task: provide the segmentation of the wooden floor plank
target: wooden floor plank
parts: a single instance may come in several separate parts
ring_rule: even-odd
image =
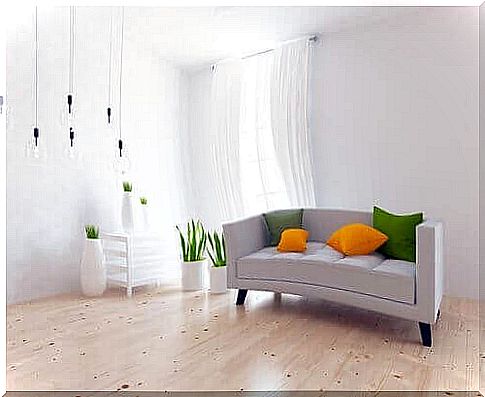
[[[287,295],[250,291],[245,306],[235,307],[235,293],[212,295],[205,292],[184,292],[174,285],[157,289],[138,289],[132,299],[127,299],[120,291],[110,290],[101,298],[91,299],[65,295],[7,307],[7,389],[13,390],[291,390],[478,390],[478,304],[472,300],[447,298],[443,300],[441,320],[433,327],[434,348],[421,347],[418,329],[415,323],[323,301]]]

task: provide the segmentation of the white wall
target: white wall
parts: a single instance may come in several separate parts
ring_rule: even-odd
[[[192,216],[200,218],[208,229],[220,229],[222,221],[220,211],[214,207],[214,201],[217,196],[215,185],[216,181],[213,175],[213,171],[210,165],[210,157],[211,149],[209,144],[208,137],[211,133],[210,128],[211,99],[212,79],[213,75],[209,65],[207,67],[191,72],[189,76],[190,95],[189,98],[189,131],[190,141],[188,147],[191,152],[191,157],[190,167],[193,177],[190,184],[191,190],[189,195],[192,199],[188,207],[191,208]]]
[[[309,116],[317,200],[318,206],[352,208],[370,210],[375,203],[395,212],[424,211],[427,217],[443,220],[445,227],[446,293],[450,295],[477,297],[478,291],[478,8],[419,8],[416,12],[396,18],[377,20],[372,24],[362,24],[353,32],[323,34],[313,50],[310,85],[310,112]],[[208,68],[190,74],[190,138],[195,142],[207,133],[210,72]],[[197,209],[200,214],[210,213],[211,186],[206,184],[206,188],[197,192]]]
[[[446,274],[447,294],[476,297],[478,283],[478,9],[470,8],[421,9],[414,15],[371,25],[362,25],[357,33],[326,33],[321,45],[315,48],[312,68],[310,124],[318,205],[370,209],[374,201],[393,211],[424,210],[427,216],[444,220],[446,230]],[[9,120],[7,128],[8,169],[7,186],[7,257],[8,301],[12,302],[79,289],[79,261],[82,248],[82,226],[89,222],[98,223],[107,230],[119,225],[119,188],[121,179],[112,173],[111,164],[116,146],[116,134],[106,126],[105,116],[107,95],[109,8],[78,8],[78,34],[76,73],[76,132],[84,160],[76,166],[64,159],[63,154],[67,141],[62,115],[67,88],[68,8],[40,9],[40,116],[41,138],[50,153],[47,161],[40,165],[26,160],[22,149],[32,131],[31,73],[32,69],[32,14],[25,12],[8,34],[7,57]],[[123,134],[133,162],[130,178],[140,194],[147,195],[153,207],[153,216],[164,236],[173,274],[176,248],[172,225],[180,221],[189,207],[193,216],[209,215],[213,188],[209,180],[190,183],[182,168],[207,167],[197,148],[208,128],[207,100],[210,88],[210,72],[208,68],[189,76],[154,55],[155,44],[138,34],[128,13],[125,30],[124,113]],[[178,175],[185,180],[186,192],[175,188]],[[217,219],[204,219],[210,228],[216,226]]]
[[[41,143],[47,149],[48,158],[39,164],[24,157],[24,146],[32,132],[32,39],[33,13],[24,10],[8,33],[7,48],[7,97],[9,109],[7,131],[8,166],[7,171],[7,296],[8,303],[79,290],[79,265],[83,241],[82,227],[87,223],[96,223],[106,230],[120,228],[120,188],[122,179],[133,180],[136,196],[147,195],[152,211],[153,221],[164,234],[168,257],[175,259],[175,248],[173,226],[183,212],[183,201],[173,186],[180,162],[178,138],[186,127],[187,84],[184,73],[158,58],[153,52],[152,43],[137,35],[130,23],[130,16],[126,14],[123,92],[123,137],[133,165],[129,175],[122,178],[113,172],[112,166],[117,144],[116,128],[107,128],[106,118],[110,8],[84,7],[77,9],[75,85],[75,119],[76,141],[84,159],[77,164],[65,159],[64,152],[68,142],[63,113],[68,84],[69,8],[39,8],[40,50],[39,78],[40,90],[39,124],[41,132]],[[118,85],[114,84],[116,114]],[[118,28],[118,15],[115,11],[115,33]],[[118,41],[113,55],[117,61]],[[116,81],[117,70],[115,66],[114,75]]]
[[[369,210],[376,200],[383,207],[395,212],[424,211],[427,217],[443,220],[445,228],[446,293],[452,295],[478,297],[478,33],[478,7],[464,8],[423,8],[413,16],[371,26],[357,33],[331,33],[323,35],[321,44],[315,48],[312,68],[310,128],[312,139],[317,202],[321,206],[357,208]]]
[[[6,25],[7,19],[4,12],[0,16],[0,95],[5,98],[6,80]],[[2,329],[0,332],[0,338],[6,339],[6,282],[5,271],[0,276],[0,317],[2,320]],[[0,393],[5,393],[6,389],[6,345],[4,344],[0,348]],[[2,145],[5,145],[6,125],[6,120],[5,113],[3,110],[0,119],[0,137]],[[2,210],[0,214],[0,221],[2,225],[6,225],[6,206],[3,200],[5,197],[5,184],[2,183],[1,196],[4,198],[1,200]],[[0,158],[0,179],[5,181],[6,169],[6,152],[2,151]],[[3,226],[0,231],[0,253],[5,260],[6,234]],[[2,259],[2,264],[5,263]]]

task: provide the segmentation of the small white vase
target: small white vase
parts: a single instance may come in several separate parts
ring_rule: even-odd
[[[141,208],[142,218],[141,218],[143,230],[146,231],[150,230],[149,213],[149,209],[147,205],[141,205]]]
[[[227,292],[227,267],[223,266],[219,267],[211,266],[210,269],[210,292],[213,294],[218,294]]]
[[[206,259],[199,261],[187,262],[181,261],[182,273],[182,286],[183,290],[189,291],[200,290],[204,288],[204,274],[206,270],[207,264],[207,260]]]
[[[122,202],[122,226],[124,231],[128,233],[133,233],[134,228],[134,224],[132,196],[131,192],[124,192]]]
[[[83,294],[87,296],[98,296],[102,295],[106,288],[106,271],[104,263],[104,257],[102,247],[101,240],[97,239],[86,239],[85,242],[81,263],[80,273],[81,279],[81,286]]]

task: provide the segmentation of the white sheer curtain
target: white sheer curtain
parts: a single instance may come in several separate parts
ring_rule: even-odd
[[[271,99],[271,122],[275,151],[284,180],[289,200],[292,206],[315,206],[315,198],[310,147],[309,142],[307,115],[309,44],[308,40],[298,40],[273,50],[273,62],[270,93]]]
[[[210,146],[210,167],[213,178],[219,215],[221,222],[243,216],[244,210],[240,180],[239,131],[240,98],[241,86],[241,76],[240,63],[235,61],[218,64],[214,70],[210,98],[211,104],[209,140]]]
[[[244,207],[246,214],[258,213],[272,209],[289,207],[290,203],[281,170],[276,156],[272,130],[271,111],[271,97],[273,62],[273,56],[271,52],[246,59],[242,61],[242,72],[240,116],[240,139],[241,179]]]
[[[211,224],[273,209],[292,207],[315,206],[315,201],[307,122],[307,87],[309,54],[307,40],[300,40],[280,47],[273,51],[242,60],[230,61],[218,64],[212,74],[209,106],[210,118],[208,136],[211,182],[214,186],[215,197],[211,198]],[[207,143],[201,142],[201,151]],[[194,170],[195,174],[202,171]]]

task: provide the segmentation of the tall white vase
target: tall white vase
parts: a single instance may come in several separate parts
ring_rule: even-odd
[[[133,200],[131,192],[124,192],[122,202],[122,226],[124,231],[128,233],[132,233],[134,229],[133,203]]]
[[[104,263],[104,257],[101,242],[99,239],[86,239],[85,242],[80,271],[81,281],[81,286],[83,294],[87,296],[98,296],[102,295],[106,288],[106,271]]]

